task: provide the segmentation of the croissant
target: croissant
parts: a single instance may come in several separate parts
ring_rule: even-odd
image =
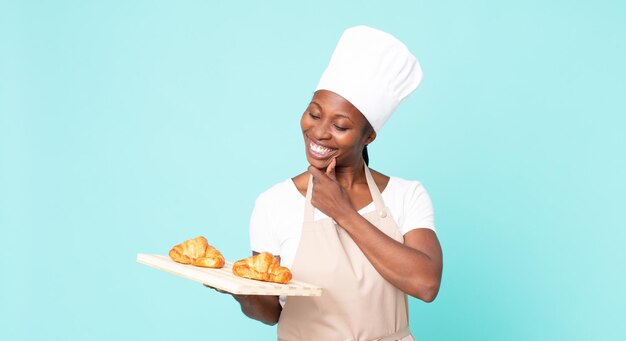
[[[189,264],[201,267],[216,268],[220,268],[224,266],[225,260],[221,253],[212,246],[208,244],[207,239],[202,236],[188,240],[175,246],[170,250],[169,255],[173,261],[184,264]]]
[[[238,276],[257,280],[280,283],[284,284],[289,282],[293,276],[288,268],[280,266],[279,262],[270,252],[264,252],[257,255],[242,259],[234,263],[232,269],[234,274]]]

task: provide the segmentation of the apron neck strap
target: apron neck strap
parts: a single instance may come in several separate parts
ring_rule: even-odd
[[[382,197],[381,193],[372,176],[369,168],[365,165],[365,173],[368,186],[377,212],[382,215],[384,211],[385,207]]]
[[[365,175],[368,186],[377,212],[382,216],[384,215],[384,208],[385,208],[381,193],[378,188],[373,178],[369,169],[365,163],[364,165]],[[305,222],[310,222],[314,221],[314,208],[311,202],[312,191],[313,185],[313,178],[310,174],[308,182],[307,191],[305,200],[304,219]]]
[[[313,222],[314,220],[314,208],[311,202],[313,183],[313,176],[311,175],[310,174],[307,187],[307,191],[305,200],[304,221],[305,222]]]

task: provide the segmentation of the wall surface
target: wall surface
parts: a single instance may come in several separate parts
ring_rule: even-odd
[[[432,304],[410,299],[412,331],[421,340],[626,340],[626,256],[625,181],[626,169],[626,4],[616,1],[475,1],[280,1],[0,1],[0,323],[0,340],[193,340],[275,340],[275,328],[247,319],[233,299],[192,282],[135,263],[136,253],[166,253],[173,244],[203,234],[232,261],[249,255],[247,225],[256,195],[307,168],[298,121],[343,29],[362,23],[385,30],[403,40],[419,58],[426,77],[418,90],[402,104],[370,148],[371,166],[383,173],[423,181],[434,202],[438,234],[444,250],[444,276],[439,297]]]

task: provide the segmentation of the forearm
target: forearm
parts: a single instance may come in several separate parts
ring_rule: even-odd
[[[431,256],[417,248],[408,246],[389,237],[355,211],[342,215],[337,222],[349,234],[381,276],[403,292],[427,302],[432,301],[436,296],[439,289],[441,277],[441,253],[431,252]],[[438,250],[439,245],[435,238]]]
[[[281,314],[282,308],[279,302],[279,296],[245,295],[233,295],[234,298],[240,303],[242,311],[246,316],[272,326],[277,323]]]

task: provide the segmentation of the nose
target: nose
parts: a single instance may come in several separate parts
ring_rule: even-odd
[[[325,122],[319,122],[313,126],[312,129],[313,134],[312,135],[315,139],[319,140],[323,140],[328,139],[331,137],[330,128],[330,124]]]

